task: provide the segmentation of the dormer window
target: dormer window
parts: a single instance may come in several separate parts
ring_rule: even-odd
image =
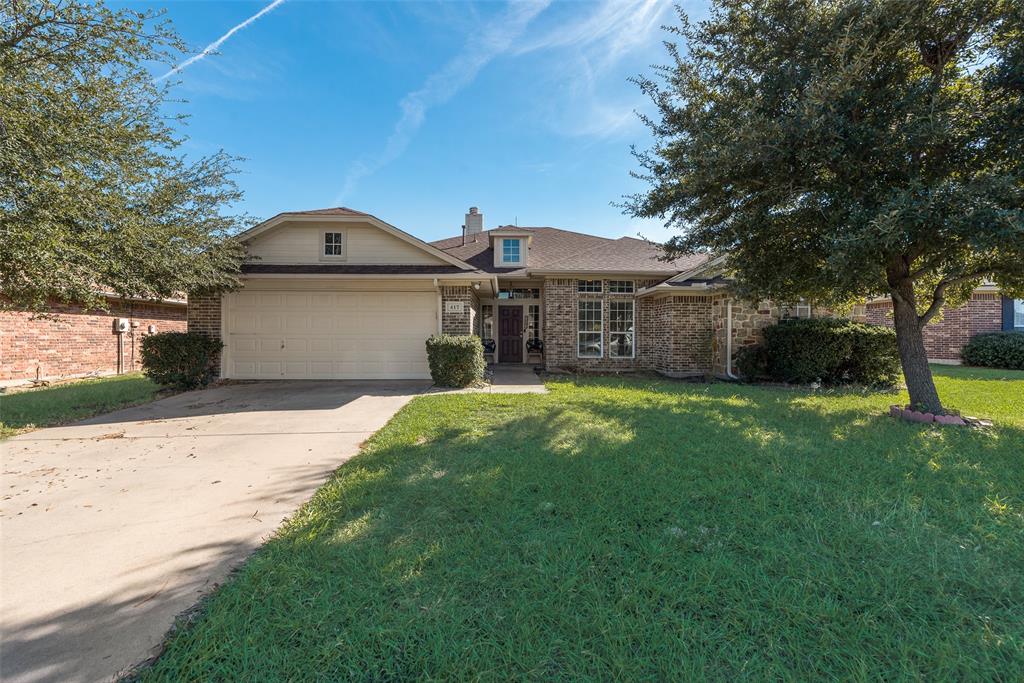
[[[343,259],[346,255],[345,232],[325,231],[323,234],[321,257],[325,259]]]
[[[502,262],[506,264],[517,264],[521,263],[521,241],[517,239],[506,238],[502,240]]]

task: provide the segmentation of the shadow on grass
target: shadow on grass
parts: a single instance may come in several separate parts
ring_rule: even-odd
[[[211,600],[200,621],[172,639],[167,654],[143,675],[154,680],[228,678],[664,678],[724,677],[1013,678],[1024,671],[1024,628],[1019,618],[1024,599],[1022,429],[941,431],[900,423],[878,414],[879,396],[853,394],[834,401],[798,392],[654,382],[557,382],[547,397],[449,396],[418,399],[371,441],[365,453],[350,462]]]

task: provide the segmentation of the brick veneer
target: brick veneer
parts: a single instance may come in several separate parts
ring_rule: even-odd
[[[480,303],[478,295],[471,286],[446,286],[441,288],[442,300],[442,334],[461,335],[479,334],[478,326]],[[457,313],[449,313],[447,309],[447,303],[452,301],[463,302],[462,312]]]
[[[706,374],[712,369],[712,298],[708,296],[675,295],[654,300],[656,348],[654,370],[670,376],[689,375],[697,373]]]
[[[53,318],[35,317],[30,313],[21,311],[0,311],[0,380],[21,380],[39,378],[56,378],[89,374],[115,372],[117,368],[118,336],[113,330],[114,319],[127,318],[135,324],[131,332],[123,334],[124,370],[129,371],[140,369],[139,345],[151,324],[159,332],[184,331],[186,327],[185,306],[111,300],[108,311],[88,310],[76,305],[53,305],[50,309]]]
[[[975,292],[967,304],[956,308],[944,307],[941,318],[932,320],[925,328],[923,334],[926,351],[930,359],[956,361],[960,360],[960,351],[970,338],[980,333],[999,331],[1001,327],[1002,316],[1001,307],[1001,295],[993,292]],[[870,302],[867,305],[866,318],[868,323],[893,326],[891,300]]]
[[[544,282],[543,299],[544,312],[543,329],[545,348],[545,364],[548,369],[619,371],[642,369],[655,369],[657,352],[660,343],[659,336],[662,326],[657,316],[657,302],[651,299],[636,299],[633,294],[608,293],[608,281],[603,281],[602,294],[578,293],[577,288],[577,279],[549,278]],[[578,303],[580,299],[602,301],[604,328],[603,356],[599,358],[577,358],[577,327]],[[609,356],[609,303],[614,300],[635,300],[635,358],[613,358]],[[655,283],[657,281],[635,281],[636,291]]]

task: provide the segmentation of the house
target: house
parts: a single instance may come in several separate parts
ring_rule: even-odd
[[[249,256],[242,269],[244,287],[229,294],[189,298],[189,329],[223,340],[220,376],[235,379],[396,379],[429,377],[424,341],[432,334],[480,335],[487,343],[489,361],[502,364],[528,364],[552,370],[654,371],[670,376],[729,375],[737,348],[758,341],[760,329],[780,316],[779,307],[735,301],[703,255],[666,262],[658,245],[628,237],[612,239],[547,227],[502,226],[485,230],[483,214],[474,207],[466,214],[462,233],[430,244],[372,215],[346,208],[281,213],[240,235]]]
[[[154,301],[146,299],[125,299],[110,295],[106,297],[107,310],[91,310],[76,304],[52,304],[44,314],[13,310],[0,311],[0,385],[13,385],[35,380],[49,380],[126,372],[141,369],[139,346],[145,334],[186,330],[187,303],[184,297]]]
[[[959,307],[944,307],[941,314],[928,323],[923,330],[924,344],[930,361],[938,363],[955,364],[960,362],[960,350],[975,335],[988,332],[1007,331],[1024,331],[1024,300],[1011,298],[1002,294],[998,287],[991,283],[986,283],[976,289],[967,303]],[[865,320],[870,323],[893,327],[891,299],[879,298],[867,302]]]

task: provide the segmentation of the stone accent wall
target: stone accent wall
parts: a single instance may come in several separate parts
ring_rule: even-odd
[[[930,359],[952,361],[959,361],[961,348],[974,336],[981,333],[1000,331],[1002,323],[1001,295],[994,292],[975,292],[966,304],[958,308],[944,307],[941,315],[930,321],[923,331],[925,348]],[[867,303],[866,320],[870,323],[893,327],[892,308],[891,301],[887,300]]]
[[[544,283],[543,296],[543,337],[545,345],[545,364],[548,369],[564,369],[580,371],[626,371],[640,369],[654,369],[656,351],[659,345],[659,325],[656,318],[655,301],[651,299],[636,299],[634,294],[608,293],[608,282],[604,281],[601,294],[578,293],[576,278],[547,278]],[[580,299],[601,300],[604,324],[604,339],[603,356],[599,358],[577,358],[577,304]],[[615,300],[633,300],[636,332],[634,340],[636,358],[614,358],[609,355],[609,303]],[[653,285],[657,281],[636,280],[635,291]]]
[[[115,318],[127,318],[133,323],[132,331],[122,334],[124,371],[128,372],[141,369],[139,346],[150,325],[155,326],[157,332],[184,331],[186,314],[185,306],[110,300],[109,311],[89,310],[77,305],[54,304],[50,309],[53,318],[38,317],[23,311],[0,311],[0,380],[52,379],[97,373],[108,374],[117,371],[118,336],[113,327]]]
[[[654,353],[654,370],[669,376],[681,376],[710,373],[712,364],[713,329],[712,318],[712,298],[708,296],[667,296],[653,301],[656,347]]]
[[[733,371],[735,375],[735,358],[741,348],[761,342],[763,328],[777,322],[783,313],[779,304],[767,301],[758,303],[736,300],[726,293],[713,297],[711,305],[711,313],[713,328],[713,340],[712,351],[713,355],[712,370],[717,376],[725,376],[727,371],[726,355],[727,343],[727,321],[728,303],[732,300],[732,341]]]
[[[446,286],[441,288],[442,300],[442,334],[461,335],[479,334],[478,328],[479,324],[480,304],[479,298],[475,290],[470,286]],[[462,311],[458,313],[448,311],[448,302],[463,302]]]

